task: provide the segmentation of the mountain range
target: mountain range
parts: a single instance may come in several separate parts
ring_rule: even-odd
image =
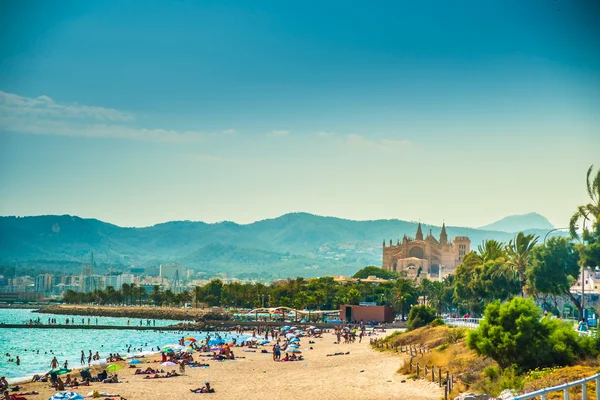
[[[418,223],[393,219],[387,220],[358,221],[300,213],[293,213],[244,225],[231,222],[209,223],[185,221],[175,221],[142,228],[124,228],[95,219],[88,219],[67,215],[50,215],[30,217],[0,217],[0,263],[4,266],[18,264],[30,268],[67,270],[80,268],[93,252],[98,265],[124,269],[132,265],[152,266],[162,263],[180,263],[207,276],[224,275],[231,277],[259,279],[271,279],[299,276],[350,275],[366,265],[381,265],[382,240],[397,242],[404,234],[414,237]],[[469,236],[475,249],[483,240],[494,239],[505,242],[514,236],[514,231],[505,231],[447,226],[448,237]],[[524,221],[537,221],[527,215],[507,218],[485,227],[497,228],[517,226],[523,230],[543,236],[553,225],[534,224],[532,229],[522,229]],[[439,237],[441,227],[423,224],[423,232]]]
[[[490,224],[483,226],[477,229],[484,230],[491,230],[507,232],[515,232],[532,229],[550,230],[555,227],[543,216],[537,213],[527,213],[529,214],[508,216]]]

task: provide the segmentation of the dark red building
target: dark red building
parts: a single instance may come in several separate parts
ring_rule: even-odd
[[[340,305],[340,319],[347,322],[374,321],[382,323],[390,323],[394,321],[395,314],[391,306],[364,305]]]

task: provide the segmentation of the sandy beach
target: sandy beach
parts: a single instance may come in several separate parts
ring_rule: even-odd
[[[437,386],[423,381],[404,381],[405,377],[396,373],[403,362],[401,356],[381,353],[371,349],[368,338],[361,343],[343,344],[334,344],[336,337],[332,334],[326,334],[322,339],[313,339],[316,344],[308,344],[308,338],[302,338],[304,361],[288,362],[274,362],[271,354],[260,353],[260,348],[255,352],[247,352],[238,347],[234,349],[239,358],[233,361],[205,361],[211,366],[207,368],[186,368],[186,375],[165,379],[144,380],[144,375],[134,375],[135,369],[131,369],[123,362],[124,368],[117,372],[122,383],[116,384],[92,383],[91,387],[81,387],[76,391],[85,396],[92,390],[118,394],[129,400],[158,398],[177,399],[194,399],[207,396],[215,399],[272,400],[308,398],[330,399],[439,399],[443,394]],[[56,392],[48,383],[25,384],[21,392],[36,390],[41,394],[26,397],[34,399],[47,399]],[[145,358],[139,367],[163,368],[168,372],[175,367],[160,367],[159,356]],[[203,386],[207,380],[217,393],[211,394],[192,394],[190,389]],[[331,356],[326,354],[349,351],[349,355]],[[202,360],[199,354],[194,354],[194,360]]]

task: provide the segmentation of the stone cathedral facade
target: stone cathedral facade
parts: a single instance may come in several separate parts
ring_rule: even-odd
[[[470,239],[465,236],[456,236],[452,242],[448,241],[445,224],[443,224],[439,240],[434,237],[430,231],[428,236],[424,239],[420,222],[414,239],[404,235],[402,241],[398,240],[394,246],[391,239],[388,247],[383,241],[383,256],[382,269],[401,273],[404,272],[408,278],[413,279],[427,278],[432,279],[438,279],[449,274],[453,274],[457,266],[462,262],[462,258],[470,251]]]

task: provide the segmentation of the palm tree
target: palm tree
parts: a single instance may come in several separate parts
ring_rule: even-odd
[[[539,238],[533,234],[527,235],[520,231],[515,238],[510,240],[506,247],[507,259],[506,263],[504,265],[504,274],[508,279],[515,278],[519,279],[522,295],[524,291],[527,279],[526,272],[530,266],[532,261],[532,251],[536,244]]]
[[[596,172],[596,176],[591,180],[590,180],[592,173],[593,165],[588,169],[586,178],[587,190],[591,202],[585,205],[578,206],[576,211],[571,218],[569,226],[570,233],[573,238],[579,238],[577,231],[577,223],[582,220],[583,222],[583,230],[586,230],[586,221],[592,224],[596,224],[600,223],[600,169]]]
[[[125,303],[127,303],[127,301],[129,298],[131,294],[131,285],[127,283],[123,283],[122,287],[121,288],[121,292],[122,292]]]
[[[198,308],[198,304],[200,300],[203,296],[203,288],[200,286],[195,286],[194,291],[194,295],[195,307]]]
[[[501,257],[504,257],[506,254],[503,244],[495,240],[487,240],[482,242],[478,247],[479,256],[483,264],[487,261],[494,260]]]
[[[158,306],[162,301],[162,294],[161,289],[159,285],[154,285],[152,291],[151,297],[155,304],[155,306]]]
[[[402,316],[402,320],[404,320],[405,312],[405,306],[411,302],[414,298],[416,290],[413,281],[406,279],[398,279],[396,282],[396,286],[393,293],[393,301],[394,303],[400,311]]]

